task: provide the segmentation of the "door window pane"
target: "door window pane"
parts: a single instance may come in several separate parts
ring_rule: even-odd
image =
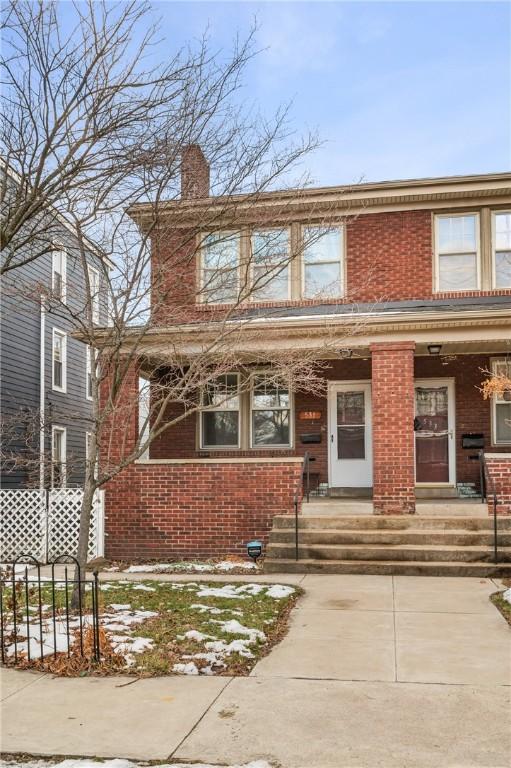
[[[347,391],[337,393],[337,451],[339,459],[365,459],[365,391]]]
[[[416,404],[415,438],[416,450],[416,482],[449,482],[448,417],[448,389],[446,385],[437,387],[417,387],[415,396]]]

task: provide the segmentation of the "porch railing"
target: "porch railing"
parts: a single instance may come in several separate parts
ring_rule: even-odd
[[[489,471],[483,449],[479,453],[480,477],[481,495],[482,503],[486,504],[489,496],[492,498],[493,518],[493,545],[494,563],[498,564],[498,530],[497,515],[498,499],[494,481]]]
[[[299,561],[299,534],[298,530],[299,522],[299,512],[298,514],[300,500],[304,492],[304,479],[305,481],[305,494],[308,502],[310,498],[310,455],[306,450],[304,457],[302,468],[295,492],[294,499],[295,531],[295,561]]]

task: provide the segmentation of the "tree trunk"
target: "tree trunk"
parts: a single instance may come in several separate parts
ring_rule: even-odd
[[[95,488],[94,478],[89,477],[90,468],[87,467],[86,477],[84,487],[84,492],[81,509],[78,545],[76,557],[79,565],[75,567],[75,580],[71,603],[72,609],[77,609],[79,604],[79,590],[84,588],[80,580],[84,580],[88,556],[88,549],[90,525]]]

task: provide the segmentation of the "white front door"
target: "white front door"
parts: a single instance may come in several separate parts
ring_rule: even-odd
[[[415,472],[417,485],[454,485],[456,481],[455,475],[454,398],[454,379],[427,379],[415,381],[415,419],[414,423],[415,443]]]
[[[329,487],[372,487],[372,471],[371,386],[370,382],[352,381],[354,382],[330,383],[328,415],[329,425]]]

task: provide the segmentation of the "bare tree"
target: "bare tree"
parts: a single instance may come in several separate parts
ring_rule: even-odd
[[[52,225],[41,228],[42,217],[70,222],[76,237],[75,255],[84,276],[85,290],[63,299],[48,286],[25,284],[17,278],[15,288],[26,296],[44,296],[50,311],[66,320],[76,337],[95,350],[90,371],[91,416],[86,428],[90,434],[77,560],[85,566],[94,493],[144,454],[161,435],[201,409],[228,402],[233,393],[224,376],[233,370],[241,371],[240,388],[247,388],[254,363],[265,369],[269,385],[310,392],[322,392],[321,361],[359,331],[363,321],[354,317],[341,334],[323,323],[321,345],[313,336],[298,348],[268,349],[263,331],[245,310],[250,300],[270,300],[296,258],[332,225],[333,209],[318,208],[308,215],[316,227],[301,243],[283,244],[282,233],[296,217],[293,206],[308,182],[304,176],[295,177],[303,160],[318,142],[313,135],[296,140],[288,126],[287,108],[268,120],[245,106],[240,90],[244,68],[254,54],[253,37],[235,43],[230,54],[212,55],[207,39],[170,57],[165,41],[159,42],[150,6],[136,1],[117,5],[89,1],[73,5],[72,21],[60,19],[58,4],[13,2],[4,10],[5,118],[1,141],[3,155],[14,176],[6,174],[1,186],[3,272],[22,275],[22,267],[54,249]],[[189,188],[182,158],[200,144],[214,171],[210,190]],[[92,284],[87,265],[93,248],[103,255],[99,285]],[[268,212],[265,194],[277,186],[293,188],[293,195],[281,194]],[[210,260],[200,280],[194,279],[196,260],[207,244]],[[233,236],[243,243],[241,263],[229,262]],[[147,390],[133,394],[133,380],[141,374]],[[254,227],[263,230],[273,227],[257,239],[249,234]],[[29,463],[28,451],[9,460]],[[164,63],[150,66],[155,57]]]

